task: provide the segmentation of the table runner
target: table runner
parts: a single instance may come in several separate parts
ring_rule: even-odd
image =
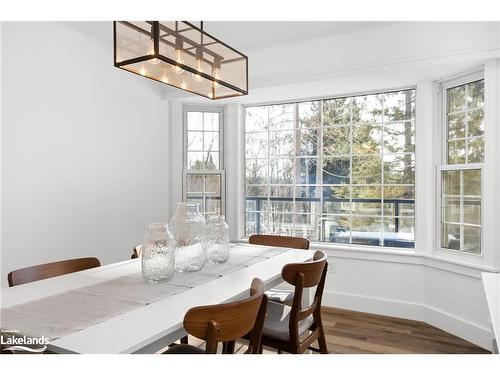
[[[223,276],[282,253],[287,250],[274,248],[257,248],[252,246],[235,248],[232,245],[229,260],[224,264],[206,264],[202,270],[194,273],[176,273],[172,279],[164,283],[152,284],[145,281],[139,271],[79,288],[6,308],[0,310],[0,328],[5,329],[12,329],[34,337],[44,336],[52,340],[86,328],[151,303],[157,302],[163,299]]]

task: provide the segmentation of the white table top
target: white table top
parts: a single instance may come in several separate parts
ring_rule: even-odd
[[[486,273],[482,273],[482,278],[486,296],[489,310],[491,318],[491,322],[493,329],[494,336],[496,340],[498,346],[500,342],[500,274],[496,273],[488,273],[484,272]]]
[[[231,273],[164,299],[138,308],[50,342],[50,349],[60,352],[91,353],[133,353],[162,338],[182,329],[183,316],[189,308],[201,305],[221,303],[247,292],[254,277],[260,278],[269,286],[274,286],[281,282],[281,268],[288,263],[301,262],[311,259],[312,251],[289,249],[283,253]],[[79,288],[139,271],[141,261],[136,259],[112,264],[79,272],[3,289],[0,295],[0,303],[3,308],[38,299],[73,289]],[[259,251],[262,247],[245,244],[234,244],[231,248],[243,251]]]

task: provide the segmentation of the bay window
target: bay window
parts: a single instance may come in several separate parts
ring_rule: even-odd
[[[394,247],[414,248],[415,176],[415,89],[406,89],[381,93],[301,102],[250,107],[245,108],[245,137],[246,235],[261,233],[300,236],[315,241]]]

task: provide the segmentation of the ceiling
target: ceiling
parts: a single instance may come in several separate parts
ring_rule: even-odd
[[[321,37],[339,35],[372,29],[393,24],[395,22],[352,22],[320,21],[316,22],[294,21],[205,21],[204,30],[210,34],[244,53],[248,50],[252,50],[271,47],[299,41],[304,41]],[[100,40],[110,43],[112,42],[112,22],[62,22],[67,26]]]

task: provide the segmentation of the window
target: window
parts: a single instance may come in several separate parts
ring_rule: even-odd
[[[245,123],[246,153],[246,234],[267,233],[305,237],[317,241],[395,247],[414,247],[415,163],[415,90],[411,89],[385,93],[246,108]]]
[[[484,79],[479,79],[456,85],[443,86],[445,115],[444,120],[446,136],[445,154],[443,158],[447,163],[440,168],[441,231],[440,248],[476,255],[481,255],[482,206],[482,164],[484,160]]]
[[[200,210],[204,215],[215,214],[223,214],[225,203],[224,198],[225,186],[223,164],[222,120],[223,116],[223,110],[188,108],[184,108],[185,136],[185,145],[183,187],[184,201],[200,203]]]

